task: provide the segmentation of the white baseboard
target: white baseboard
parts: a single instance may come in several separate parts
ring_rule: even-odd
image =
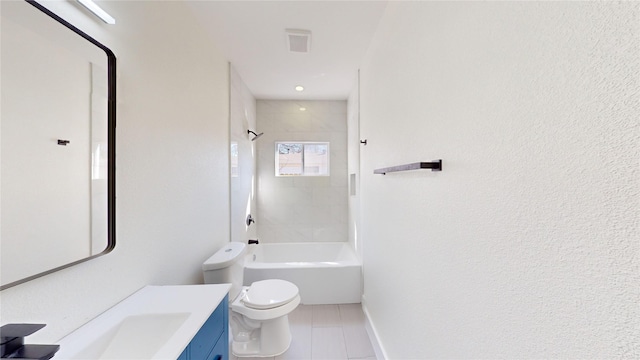
[[[361,302],[362,308],[365,315],[365,328],[368,334],[372,344],[377,360],[384,360],[389,359],[386,352],[380,343],[379,339],[378,334],[371,320],[370,315],[367,308],[365,296],[363,294]]]

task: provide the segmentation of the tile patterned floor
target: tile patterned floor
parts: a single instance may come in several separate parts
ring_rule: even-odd
[[[356,360],[375,360],[376,358],[371,342],[365,328],[365,318],[360,304],[342,304],[338,305],[299,305],[289,316],[289,320],[293,339],[290,349],[280,356],[263,358],[238,358],[232,355],[230,360]]]

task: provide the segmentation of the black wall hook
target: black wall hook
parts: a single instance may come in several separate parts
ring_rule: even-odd
[[[366,147],[367,143],[367,139],[363,140],[360,140],[360,143],[365,145]]]

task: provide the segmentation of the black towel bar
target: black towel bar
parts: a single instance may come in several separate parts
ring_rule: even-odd
[[[414,170],[421,169],[430,169],[433,171],[442,171],[442,159],[430,162],[420,162],[403,165],[396,166],[384,168],[374,170],[374,174],[380,174],[385,175],[386,173],[404,171]]]

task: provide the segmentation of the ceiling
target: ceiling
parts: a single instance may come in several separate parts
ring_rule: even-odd
[[[237,1],[188,1],[189,5],[210,33],[215,44],[228,59],[257,99],[304,99],[311,100],[346,99],[355,83],[358,69],[386,6],[386,1]],[[311,49],[309,53],[294,53],[288,51],[285,30],[290,28],[311,30]],[[297,85],[305,86],[304,92],[298,92],[293,88]]]

